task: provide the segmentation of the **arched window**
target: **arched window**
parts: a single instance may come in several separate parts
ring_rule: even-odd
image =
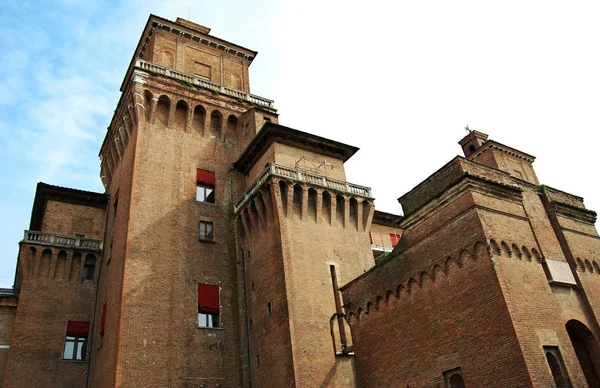
[[[90,254],[88,255],[87,255],[85,260],[82,279],[84,281],[94,280],[96,259],[94,255]]]
[[[461,367],[453,369],[443,372],[444,381],[446,388],[465,388],[466,386],[462,374]]]
[[[211,119],[210,126],[211,130],[218,133],[221,129],[222,125],[222,116],[220,112],[216,110],[213,110],[211,114]]]
[[[544,347],[545,355],[551,371],[556,388],[566,388],[570,386],[564,373],[562,372],[565,370],[560,353],[558,347],[552,346],[547,346],[549,347]]]
[[[597,372],[600,368],[598,362],[597,355],[600,354],[600,345],[594,335],[586,325],[577,320],[571,320],[566,323],[566,328],[580,365],[589,387],[600,387],[599,383],[600,379]]]

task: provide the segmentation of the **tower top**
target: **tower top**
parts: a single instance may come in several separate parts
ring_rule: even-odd
[[[242,58],[249,65],[257,55],[255,51],[208,34],[212,29],[179,17],[174,22],[155,15],[151,14],[141,35],[125,76],[120,89],[123,93],[126,83],[130,78],[137,59],[143,57],[151,45],[153,37],[157,31],[163,31],[173,35],[180,39],[188,39],[196,44],[204,45],[213,50],[216,49],[230,56]]]
[[[463,149],[464,154],[467,158],[483,145],[488,139],[488,135],[484,133],[469,129],[467,125],[466,129],[470,132],[463,138],[458,142]]]
[[[176,23],[180,24],[198,32],[208,35],[210,33],[211,29],[207,27],[198,24],[180,17],[176,18]]]

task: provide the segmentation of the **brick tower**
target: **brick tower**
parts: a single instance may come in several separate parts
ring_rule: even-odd
[[[249,346],[252,363],[252,382],[259,387],[316,386],[355,387],[353,354],[349,331],[342,312],[338,286],[361,274],[374,263],[369,242],[369,232],[374,210],[370,189],[346,182],[343,163],[358,150],[347,145],[274,124],[266,124],[233,166],[244,175],[248,190],[236,205],[238,248],[245,264],[245,286],[247,290],[250,340]]]
[[[272,101],[249,94],[248,68],[257,53],[210,35],[210,29],[182,19],[173,22],[151,15],[145,27],[122,85],[122,95],[100,152],[102,179],[110,198],[106,245],[96,304],[89,386],[174,386],[239,387],[247,383],[243,298],[238,279],[238,265],[233,227],[233,206],[238,197],[239,175],[231,166],[264,121],[278,122]]]

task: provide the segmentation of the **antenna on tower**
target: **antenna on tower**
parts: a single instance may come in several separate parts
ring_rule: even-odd
[[[471,132],[473,131],[469,128],[468,124],[467,124],[464,129],[470,133]]]

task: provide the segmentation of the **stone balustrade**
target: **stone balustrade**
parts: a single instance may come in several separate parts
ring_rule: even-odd
[[[88,238],[80,236],[64,235],[53,233],[49,233],[37,231],[25,230],[22,242],[33,244],[67,247],[76,247],[82,249],[96,251],[101,251],[103,248],[103,244],[102,240]]]
[[[272,109],[274,109],[274,101],[239,90],[215,83],[202,78],[184,73],[159,65],[138,59],[136,61],[135,67],[146,71],[156,73],[178,80],[189,83],[226,95],[244,100],[257,105]]]
[[[238,212],[245,204],[270,177],[277,177],[292,181],[321,187],[353,196],[359,196],[368,198],[372,198],[371,188],[357,185],[342,181],[335,180],[323,175],[294,168],[284,166],[272,163],[269,163],[265,169],[247,190],[241,199],[237,201],[234,207],[234,212]]]

